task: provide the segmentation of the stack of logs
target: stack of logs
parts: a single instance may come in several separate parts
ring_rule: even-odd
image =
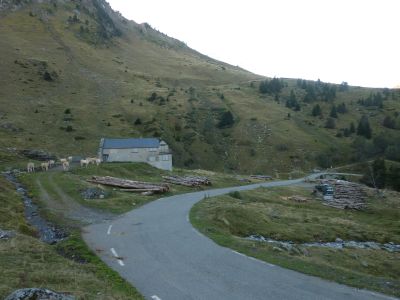
[[[210,180],[206,177],[198,176],[186,176],[182,177],[178,176],[162,176],[164,181],[169,183],[191,187],[198,187],[202,185],[206,185],[208,186],[212,184]]]
[[[156,193],[163,193],[169,191],[169,185],[165,183],[154,183],[138,181],[130,180],[107,176],[103,177],[99,176],[92,176],[92,179],[88,179],[89,182],[110,186],[117,187],[121,188],[120,191],[129,192],[136,192],[141,193],[145,195],[150,195]]]
[[[266,175],[250,175],[250,178],[254,179],[263,180],[271,180],[272,178],[272,176]]]
[[[332,200],[326,201],[325,200],[324,205],[342,209],[352,209],[359,210],[364,209],[366,205],[365,198],[366,197],[362,185],[350,182],[340,181],[334,182],[334,196]]]

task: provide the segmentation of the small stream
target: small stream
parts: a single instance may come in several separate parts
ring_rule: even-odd
[[[54,244],[62,240],[67,237],[66,232],[47,221],[40,216],[38,210],[39,210],[38,206],[34,204],[31,198],[30,198],[26,189],[18,180],[14,172],[8,171],[10,172],[3,172],[3,174],[7,180],[15,186],[16,190],[21,196],[23,200],[25,217],[28,223],[36,229],[39,234],[41,240],[46,243],[50,244]]]
[[[297,244],[291,241],[282,241],[276,240],[259,235],[251,235],[245,239],[249,240],[275,244],[289,251],[293,246],[314,247],[332,248],[336,249],[351,248],[375,250],[384,250],[390,252],[400,252],[400,245],[391,242],[383,244],[371,241],[362,242],[352,241],[344,241],[339,238],[332,242],[313,242]]]

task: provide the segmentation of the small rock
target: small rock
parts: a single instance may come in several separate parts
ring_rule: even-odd
[[[292,251],[293,247],[294,246],[288,243],[280,243],[280,247],[285,250],[289,252]]]
[[[376,250],[378,250],[382,248],[377,244],[379,243],[373,242],[365,242],[364,245],[368,248]]]
[[[15,237],[15,235],[16,235],[14,231],[5,231],[0,229],[0,240],[3,239],[7,239]]]
[[[308,250],[304,247],[301,247],[300,249],[303,255],[305,256],[309,256],[310,254]]]
[[[20,289],[15,291],[4,299],[7,300],[33,300],[31,299],[40,300],[73,300],[76,298],[73,296],[67,295],[62,293],[58,293],[47,289],[39,288],[26,288],[24,289]]]
[[[294,246],[292,246],[290,253],[292,254],[301,255],[302,253],[298,247]]]
[[[344,247],[349,248],[359,248],[357,242],[353,241],[349,241],[344,243]]]
[[[363,267],[368,267],[369,266],[367,262],[362,260],[361,262],[360,262]]]
[[[278,247],[273,247],[272,250],[276,252],[283,252],[284,250],[282,248]]]

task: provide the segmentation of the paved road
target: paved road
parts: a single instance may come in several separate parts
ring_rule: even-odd
[[[337,284],[289,270],[254,259],[217,245],[209,239],[196,231],[189,222],[188,215],[191,207],[206,195],[215,196],[235,190],[247,190],[262,186],[268,187],[295,184],[299,184],[302,180],[289,180],[229,188],[217,189],[174,196],[157,200],[123,215],[110,223],[95,224],[85,228],[84,239],[93,250],[110,266],[117,271],[133,285],[148,299],[158,300],[201,299],[213,300],[234,299],[343,299],[395,299],[386,296]]]

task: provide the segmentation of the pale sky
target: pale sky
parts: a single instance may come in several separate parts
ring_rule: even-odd
[[[378,87],[389,87],[400,86],[400,0],[263,0],[167,0],[107,0],[114,10],[118,11],[125,17],[138,23],[148,22],[153,28],[184,42],[190,47],[208,56],[243,68],[261,75],[315,80],[320,79],[326,82],[340,83],[345,80],[351,85]]]

